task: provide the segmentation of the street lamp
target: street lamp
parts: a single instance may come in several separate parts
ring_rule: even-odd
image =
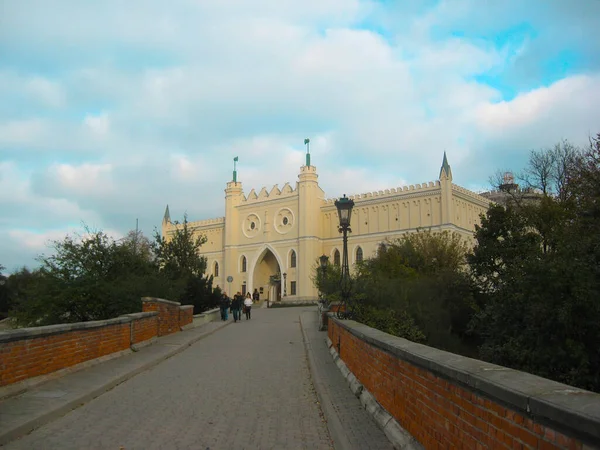
[[[284,272],[283,275],[283,296],[286,297],[287,293],[286,283],[286,279],[287,273]]]
[[[343,255],[340,286],[342,301],[338,308],[337,314],[340,319],[350,318],[352,313],[350,302],[351,284],[349,273],[347,241],[347,233],[351,231],[350,226],[352,210],[354,206],[354,201],[347,198],[345,193],[343,197],[335,201],[335,205],[338,211],[339,223],[339,232],[343,233]]]

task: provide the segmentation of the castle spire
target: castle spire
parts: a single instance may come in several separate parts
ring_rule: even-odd
[[[163,222],[166,223],[170,223],[171,221],[169,208],[168,204],[167,204],[163,219]]]
[[[452,178],[452,172],[449,164],[447,158],[446,152],[444,151],[443,161],[440,172],[439,179],[446,178],[450,180],[451,182]]]

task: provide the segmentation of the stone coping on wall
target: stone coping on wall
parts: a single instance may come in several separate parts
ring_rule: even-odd
[[[149,297],[142,297],[142,302],[156,302],[166,304],[168,305],[181,306],[180,302],[177,302],[163,299],[159,298]]]
[[[448,380],[464,386],[506,406],[534,417],[537,421],[551,425],[557,429],[565,429],[572,435],[600,441],[600,394],[563,384],[531,374],[451,353],[394,336],[351,320],[338,320],[333,313],[328,313],[329,319],[353,335],[373,346]],[[332,343],[337,349],[337,342]]]
[[[193,309],[194,307],[194,305],[184,305],[180,306],[181,311],[182,310],[186,310]]]
[[[213,308],[215,309],[208,310],[203,312],[199,314],[194,315],[193,317],[196,318],[204,317],[215,313],[220,313],[220,308]]]
[[[13,330],[0,331],[0,343],[4,343],[31,338],[37,338],[79,330],[96,328],[101,327],[126,323],[146,317],[157,315],[157,311],[151,312],[137,313],[125,315],[115,318],[103,320],[51,325],[46,326],[22,328]]]

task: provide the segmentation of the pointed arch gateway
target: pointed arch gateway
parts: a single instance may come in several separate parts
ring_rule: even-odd
[[[272,286],[271,279],[272,276],[281,275],[284,265],[277,251],[270,244],[266,244],[256,253],[256,257],[251,262],[250,267],[250,283],[249,290],[252,294],[256,288],[260,293],[260,289],[264,288],[259,299],[264,300],[277,301],[281,299],[282,287],[281,283]]]

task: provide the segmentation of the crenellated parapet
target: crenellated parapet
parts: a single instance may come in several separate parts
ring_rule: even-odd
[[[205,219],[206,220],[192,221],[187,223],[188,228],[192,230],[201,230],[205,231],[211,229],[215,229],[222,228],[225,223],[225,217],[217,217],[219,218]],[[171,233],[175,230],[184,226],[180,222],[179,224],[169,223],[169,232]]]
[[[266,187],[262,187],[258,194],[256,192],[254,188],[250,190],[247,196],[243,197],[240,204],[252,203],[257,202],[280,199],[297,195],[297,189],[293,188],[289,183],[285,183],[285,185],[280,189],[277,183],[268,191]]]
[[[459,186],[455,184],[452,184],[452,189],[453,193],[459,193],[461,197],[466,197],[473,200],[477,201],[481,204],[486,206],[490,204],[490,200],[489,199],[478,194],[474,192]]]
[[[389,199],[400,196],[404,196],[423,193],[424,194],[439,191],[441,185],[439,180],[418,184],[405,186],[359,194],[349,196],[348,198],[358,202],[376,199]],[[326,205],[333,205],[337,198],[329,198],[322,201]]]

